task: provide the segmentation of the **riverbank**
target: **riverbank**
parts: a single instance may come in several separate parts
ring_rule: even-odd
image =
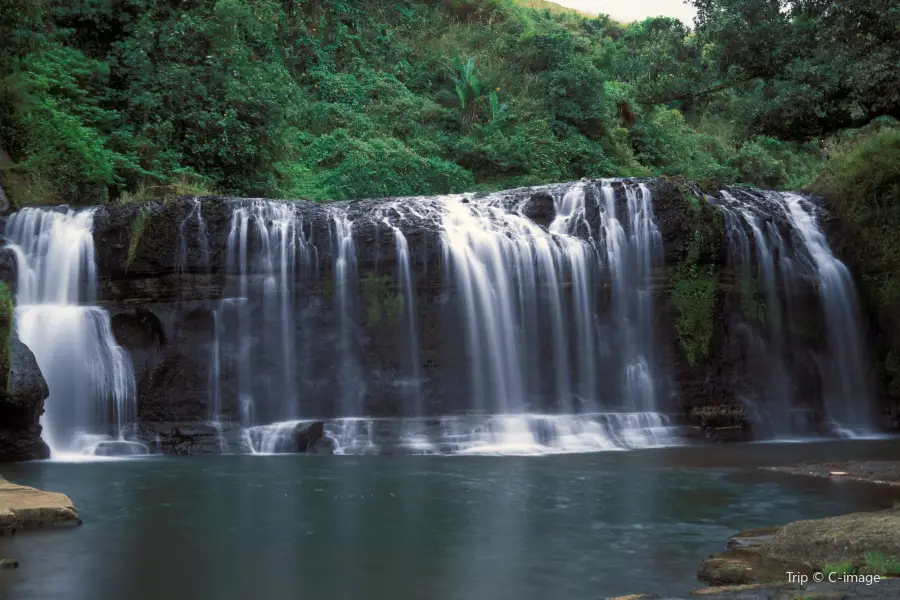
[[[766,470],[775,472],[824,478],[840,478],[896,486],[900,486],[900,461],[840,461],[790,466],[762,467]]]
[[[609,600],[688,600],[692,599],[713,600],[896,600],[900,595],[900,579],[892,579],[869,585],[862,583],[832,583],[810,584],[802,588],[797,584],[787,584],[778,586],[756,585],[737,586],[725,588],[708,588],[691,592],[687,598],[679,598],[650,595],[635,595],[618,597]]]
[[[900,535],[900,505],[890,510],[867,513],[856,513],[822,519],[799,521],[782,526],[740,532],[728,540],[725,552],[710,556],[701,563],[697,574],[698,580],[712,586],[691,592],[688,597],[709,600],[886,600],[900,597]],[[648,595],[621,596],[611,600],[663,600],[662,596]],[[667,596],[664,600],[683,600]]]
[[[66,494],[45,491],[30,487],[13,484],[0,477],[0,534],[11,533],[24,529],[49,527],[64,525],[81,525],[81,520],[71,499]]]
[[[714,600],[884,600],[900,598],[900,502],[888,510],[853,513],[829,518],[795,521],[785,525],[741,531],[729,538],[724,552],[711,555],[700,564],[696,579],[711,586],[690,592],[687,597]],[[822,478],[843,479],[900,487],[900,461],[835,461],[787,466],[760,467],[765,471]],[[663,600],[662,596],[648,595],[621,596],[611,600]],[[664,600],[683,600],[667,596]],[[861,581],[853,577],[869,578]],[[816,582],[817,576],[825,581]]]

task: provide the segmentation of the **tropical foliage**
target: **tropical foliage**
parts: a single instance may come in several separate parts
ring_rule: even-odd
[[[624,26],[605,17],[589,17],[542,3],[505,0],[47,0],[0,0],[0,166],[3,186],[16,204],[51,202],[91,203],[143,197],[145,191],[192,182],[192,187],[236,194],[292,197],[322,200],[394,194],[421,194],[495,188],[588,177],[664,174],[777,187],[801,187],[813,180],[825,160],[821,138],[840,135],[879,116],[897,116],[900,109],[900,7],[888,0],[840,3],[835,0],[693,0],[700,11],[696,27],[663,17]]]

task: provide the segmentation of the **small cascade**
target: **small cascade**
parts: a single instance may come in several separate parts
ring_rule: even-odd
[[[798,389],[790,373],[808,355],[815,355],[824,398],[823,416],[831,432],[844,436],[855,436],[871,432],[870,391],[855,289],[847,268],[834,256],[817,221],[817,207],[807,199],[795,194],[734,189],[723,191],[715,201],[725,215],[726,231],[744,322],[742,328],[749,354],[762,363],[752,380],[756,389],[743,391],[743,397],[763,432],[774,437],[786,437],[809,433],[814,424],[800,410],[809,410],[809,393]],[[825,345],[812,345],[794,333],[810,309],[794,306],[801,294],[817,294],[825,324]]]
[[[787,365],[790,342],[784,327],[785,320],[780,291],[791,287],[794,274],[791,256],[781,229],[766,216],[780,212],[777,204],[765,206],[743,201],[738,197],[743,193],[723,191],[720,205],[724,211],[731,265],[734,270],[741,299],[741,310],[752,323],[746,323],[742,329],[752,354],[762,362],[762,399],[744,395],[744,400],[755,414],[763,433],[777,437],[785,437],[795,434],[791,413],[794,401]]]
[[[332,241],[334,261],[333,267],[335,298],[335,311],[337,315],[340,334],[339,360],[340,364],[339,414],[348,417],[358,417],[364,414],[363,400],[365,393],[364,375],[359,351],[358,312],[358,296],[356,251],[354,235],[354,224],[349,218],[346,207],[334,208],[331,214],[333,226]]]
[[[128,353],[115,341],[108,312],[95,305],[97,282],[92,232],[93,210],[65,212],[27,208],[10,216],[4,231],[16,254],[18,275],[16,326],[20,338],[33,352],[51,391],[41,420],[44,438],[54,455],[69,453],[133,455],[148,452],[144,446],[123,439],[124,428],[133,424],[136,418],[136,395],[134,374]]]
[[[191,237],[186,230],[192,224],[196,231],[194,243],[200,254],[201,263],[204,267],[204,272],[208,273],[210,268],[210,257],[208,227],[202,212],[202,202],[197,198],[193,198],[191,209],[179,226],[179,244],[176,265],[183,271],[188,261],[188,256],[191,243]]]
[[[250,452],[254,454],[276,454],[293,453],[297,452],[296,443],[296,428],[302,421],[292,420],[294,421],[277,422],[270,425],[253,426],[247,429],[247,436]]]
[[[814,205],[797,194],[783,194],[784,202],[789,218],[811,258],[819,284],[827,330],[827,368],[823,369],[825,410],[834,430],[841,435],[848,437],[867,434],[873,430],[871,408],[872,391],[869,380],[869,367],[862,338],[858,301],[854,284],[846,266],[835,257],[816,219]]]
[[[219,341],[219,352],[227,352],[236,372],[240,422],[246,426],[277,419],[296,418],[300,412],[295,376],[296,350],[295,294],[298,265],[309,261],[309,245],[303,234],[302,224],[291,203],[258,200],[235,207],[227,242],[228,280],[221,318],[222,337]]]
[[[288,421],[249,428],[247,432],[248,445],[252,454],[277,454],[297,452],[297,429],[321,423],[325,451],[340,455],[419,454],[462,455],[471,454],[496,455],[537,455],[594,452],[668,446],[678,443],[669,419],[657,412],[646,413],[593,413],[578,415],[553,415],[531,414],[482,416],[467,415],[417,419],[374,419],[352,418],[327,420],[323,422],[307,421]]]
[[[424,401],[422,387],[421,357],[417,313],[416,289],[412,266],[412,259],[407,238],[400,228],[396,227],[387,216],[382,219],[393,230],[397,259],[398,279],[402,288],[404,309],[404,336],[407,341],[408,361],[408,379],[402,381],[405,391],[404,405],[405,413],[408,417],[416,418],[424,416]]]
[[[493,203],[491,197],[477,202],[464,198],[448,198],[441,225],[444,259],[448,277],[459,298],[460,316],[467,340],[471,387],[473,398],[472,409],[480,413],[513,414],[542,408],[542,392],[531,375],[539,373],[543,365],[539,341],[543,333],[550,338],[555,401],[562,404],[551,408],[566,412],[571,399],[570,371],[560,284],[566,264],[566,258],[554,237],[532,221]]]
[[[494,414],[541,412],[564,414],[611,409],[641,413],[658,411],[664,374],[657,365],[654,350],[652,284],[653,270],[661,261],[661,238],[653,219],[651,192],[645,185],[606,180],[600,184],[576,184],[555,197],[555,217],[546,230],[520,214],[520,207],[508,211],[501,195],[481,199],[449,198],[441,224],[446,267],[451,284],[457,291],[467,338],[475,411]],[[552,387],[541,383],[538,373],[551,372]],[[599,308],[607,302],[609,310]]]
[[[578,375],[576,385],[577,397],[588,402],[591,408],[595,408],[599,397],[596,367],[600,362],[598,332],[595,315],[597,303],[595,289],[601,266],[593,240],[588,244],[574,237],[580,230],[590,232],[590,225],[586,219],[585,194],[585,184],[576,184],[555,198],[555,217],[549,228],[561,245],[570,262],[574,323],[574,332],[577,351],[575,355]]]
[[[211,276],[211,267],[208,226],[203,214],[203,207],[200,198],[191,198],[190,208],[179,226],[178,245],[175,265],[180,275],[184,276],[188,274],[189,264],[192,268],[194,281],[190,288],[197,284],[198,276]],[[207,367],[208,374],[207,387],[209,424],[218,432],[219,448],[224,454],[227,450],[228,444],[224,436],[222,417],[222,355],[221,346],[223,301],[205,299],[204,304],[212,318],[212,332],[209,348]],[[199,261],[191,259],[191,251],[199,253]],[[182,300],[187,300],[191,297],[182,288]],[[192,288],[191,294],[196,293]]]
[[[655,364],[654,354],[653,313],[652,291],[650,287],[653,267],[659,264],[662,253],[661,236],[653,220],[651,192],[645,185],[626,185],[627,217],[630,227],[626,230],[618,213],[615,192],[611,183],[605,182],[602,186],[601,230],[606,252],[606,264],[610,272],[612,298],[611,315],[617,347],[622,364],[623,386],[628,410],[635,412],[656,411],[658,404],[657,384],[664,379]]]
[[[221,332],[220,317],[221,307],[212,310],[213,322],[213,338],[210,347],[208,371],[208,386],[209,420],[213,423],[220,424],[222,417],[221,386]]]

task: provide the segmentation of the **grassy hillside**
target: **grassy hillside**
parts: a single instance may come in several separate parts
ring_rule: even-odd
[[[818,171],[823,157],[805,114],[768,119],[780,98],[797,89],[809,95],[809,82],[785,88],[784,80],[764,73],[735,73],[737,59],[728,47],[733,32],[712,23],[699,36],[672,19],[653,19],[627,26],[552,6],[539,11],[510,0],[186,0],[176,3],[160,0],[0,0],[0,35],[9,45],[0,58],[0,170],[5,188],[16,204],[55,202],[87,203],[140,199],[157,187],[324,200],[378,195],[443,193],[600,176],[669,175],[780,187],[804,186]]]

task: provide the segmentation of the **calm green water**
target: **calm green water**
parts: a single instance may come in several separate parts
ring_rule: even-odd
[[[67,493],[82,510],[83,527],[21,534],[0,539],[0,556],[18,558],[20,569],[0,574],[0,596],[11,599],[120,600],[214,600],[311,598],[385,600],[585,600],[632,592],[683,593],[698,586],[693,576],[700,559],[721,548],[729,535],[744,528],[889,506],[900,491],[861,484],[772,475],[759,472],[756,465],[845,458],[900,458],[900,443],[885,441],[688,448],[545,457],[306,457],[302,456],[173,458],[75,464],[35,463],[6,467],[2,473],[13,481]]]

